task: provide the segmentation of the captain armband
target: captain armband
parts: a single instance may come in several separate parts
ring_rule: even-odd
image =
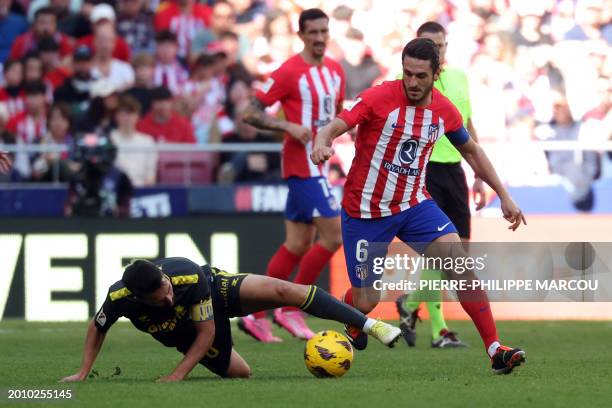
[[[212,303],[212,299],[210,297],[207,299],[202,301],[198,304],[191,306],[191,320],[195,322],[202,322],[214,319],[213,307]]]

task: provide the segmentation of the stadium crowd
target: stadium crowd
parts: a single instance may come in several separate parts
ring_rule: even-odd
[[[571,140],[595,143],[612,138],[612,0],[430,0],[426,1],[386,0],[286,0],[156,1],[134,0],[0,0],[0,144],[71,146],[86,134],[107,135],[119,151],[115,163],[137,187],[178,181],[201,182],[269,181],[281,179],[278,153],[239,152],[235,153],[185,152],[157,152],[154,145],[164,143],[203,145],[214,143],[251,143],[280,141],[280,135],[262,133],[240,120],[252,93],[288,57],[301,50],[297,35],[297,16],[304,8],[319,7],[330,15],[329,55],[342,63],[347,79],[346,97],[351,100],[371,84],[398,77],[401,49],[424,21],[440,21],[448,30],[447,64],[465,70],[469,76],[474,124],[506,183],[546,183],[552,176],[571,180],[578,196],[587,194],[591,184],[601,174],[602,160],[610,160],[601,151],[575,152],[544,151],[528,142],[535,140]],[[78,165],[70,151],[45,153],[17,152],[10,181],[68,181]],[[332,180],[341,183],[354,153],[350,134],[336,141],[336,157],[332,164]],[[182,180],[183,171],[170,171],[175,162],[195,167],[196,180]]]

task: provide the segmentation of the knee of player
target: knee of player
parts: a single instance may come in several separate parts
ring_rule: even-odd
[[[340,234],[329,237],[328,237],[321,242],[325,248],[326,248],[331,251],[336,251],[342,244],[342,239],[341,234]]]
[[[239,367],[229,371],[226,376],[226,378],[250,378],[252,373],[251,368],[247,365],[249,364],[244,364]]]
[[[290,241],[285,242],[285,245],[288,250],[294,254],[301,256],[305,254],[309,250],[311,246],[311,242],[309,239],[301,238]]]

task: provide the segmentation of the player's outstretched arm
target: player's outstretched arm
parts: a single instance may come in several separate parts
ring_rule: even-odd
[[[0,151],[0,172],[5,173],[7,173],[10,169],[12,164],[9,156],[8,152],[4,151]]]
[[[502,211],[505,219],[511,223],[509,229],[515,230],[520,226],[521,222],[526,224],[526,220],[520,209],[513,200],[503,185],[493,166],[482,148],[470,138],[467,142],[456,147],[472,168],[476,174],[494,190],[500,198]]]
[[[285,132],[289,133],[291,136],[305,144],[312,139],[312,135],[311,130],[303,126],[284,120],[273,117],[265,113],[263,104],[256,98],[252,96],[249,107],[245,110],[243,121],[259,129],[273,130]]]
[[[98,354],[103,344],[105,337],[105,333],[102,333],[95,325],[93,319],[88,326],[81,366],[80,370],[75,374],[61,379],[60,382],[72,382],[85,380],[92,368]]]
[[[182,360],[171,374],[160,378],[157,382],[169,382],[182,381],[204,357],[210,348],[215,338],[215,330],[214,319],[213,319],[201,322],[194,322],[197,333],[197,335],[195,340],[190,347]]]
[[[346,132],[349,128],[345,121],[339,118],[334,118],[333,120],[318,131],[317,136],[314,143],[313,150],[310,157],[313,163],[317,165],[331,158],[334,152],[331,146],[334,139]]]

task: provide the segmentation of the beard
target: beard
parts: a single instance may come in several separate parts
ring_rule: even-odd
[[[412,103],[416,105],[418,105],[426,99],[430,94],[433,88],[433,81],[430,85],[425,87],[421,90],[419,90],[419,95],[415,97],[411,97],[407,92],[407,99]],[[411,89],[407,91],[412,92]],[[413,91],[416,91],[416,89],[414,90]]]

